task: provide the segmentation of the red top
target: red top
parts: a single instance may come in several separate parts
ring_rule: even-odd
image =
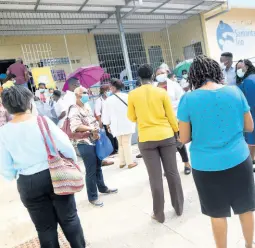
[[[9,73],[16,75],[15,81],[16,79],[16,84],[22,84],[26,83],[25,74],[27,71],[27,70],[26,66],[20,63],[21,62],[17,62],[13,64],[8,68]]]

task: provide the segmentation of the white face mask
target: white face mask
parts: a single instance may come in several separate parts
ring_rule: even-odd
[[[245,74],[245,72],[243,72],[243,70],[241,68],[237,70],[237,75],[239,78],[243,78]]]
[[[220,64],[222,70],[225,70],[226,69],[226,65],[223,63]]]
[[[183,77],[185,79],[189,78],[188,77],[188,74],[184,74]]]
[[[166,82],[168,78],[167,75],[168,74],[161,74],[156,77],[157,82],[161,83]]]

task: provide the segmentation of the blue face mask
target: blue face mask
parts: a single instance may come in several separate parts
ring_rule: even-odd
[[[106,96],[109,97],[113,94],[111,93],[113,92],[109,91],[107,93],[106,91]]]
[[[81,99],[79,100],[84,104],[86,104],[89,100],[89,96],[87,95],[83,95]]]

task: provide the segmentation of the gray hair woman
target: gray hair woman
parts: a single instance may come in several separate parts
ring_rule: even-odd
[[[98,189],[100,193],[109,194],[118,192],[118,189],[109,189],[105,184],[101,166],[102,166],[102,161],[97,157],[96,152],[95,143],[99,138],[99,124],[96,120],[90,107],[88,103],[89,99],[88,93],[86,89],[82,87],[77,87],[74,92],[76,96],[76,105],[72,106],[70,112],[70,127],[73,132],[88,132],[91,134],[86,138],[80,139],[75,141],[77,145],[80,154],[83,160],[85,166],[86,172],[86,179],[87,193],[89,201],[92,205],[99,207],[103,206],[102,202],[98,200]]]
[[[4,90],[2,94],[2,103],[9,113],[13,115],[13,119],[8,123],[0,128],[0,174],[9,180],[13,180],[18,177],[17,183],[20,196],[22,202],[28,211],[37,231],[41,247],[59,247],[57,228],[59,223],[71,247],[82,248],[86,247],[83,232],[77,212],[74,195],[68,195],[62,196],[54,194],[52,184],[44,141],[37,123],[37,119],[31,112],[33,95],[29,90],[22,86],[15,86]],[[51,133],[57,148],[66,158],[72,158],[76,163],[77,159],[75,152],[69,139],[51,120],[45,117]]]

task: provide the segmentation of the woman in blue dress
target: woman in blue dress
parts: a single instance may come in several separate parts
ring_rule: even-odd
[[[239,87],[243,92],[247,100],[251,110],[252,118],[253,116],[253,121],[255,121],[255,68],[251,61],[244,59],[246,60],[241,60],[237,63],[236,68],[237,80],[237,84]],[[245,139],[249,146],[251,155],[254,164],[255,162],[255,130],[251,133],[245,133]]]

